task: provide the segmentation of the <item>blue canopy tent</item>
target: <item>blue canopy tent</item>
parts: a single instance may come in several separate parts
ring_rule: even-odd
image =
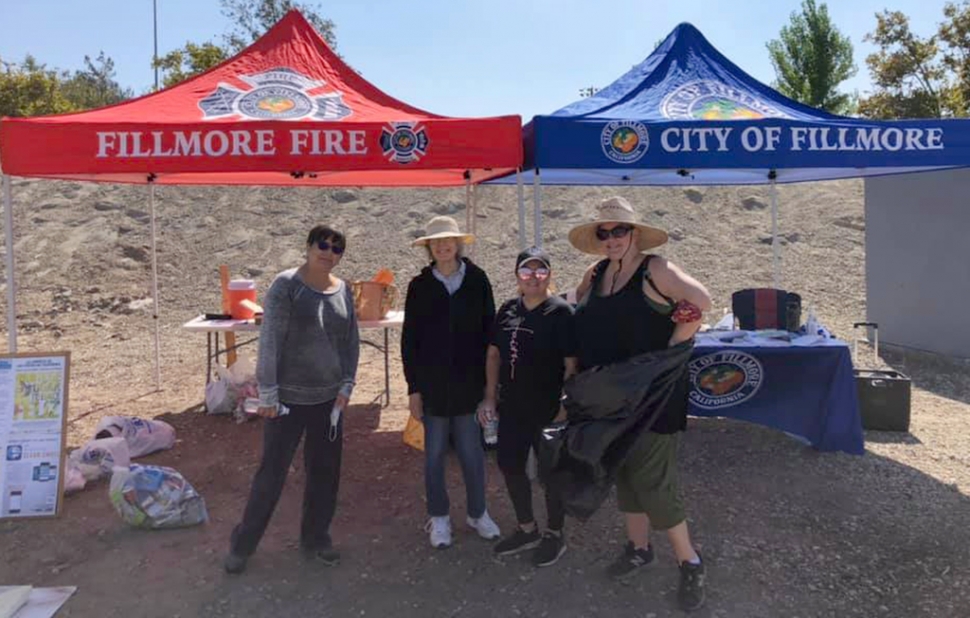
[[[525,162],[522,172],[490,182],[504,184],[519,183],[520,243],[525,245],[522,182],[534,183],[535,244],[541,244],[541,212],[540,185],[713,185],[770,184],[776,279],[778,285],[777,200],[775,184],[923,171],[970,166],[970,120],[871,121],[838,116],[797,103],[752,78],[714,48],[695,27],[685,23],[678,26],[648,58],[597,94],[573,103],[549,115],[537,116],[524,127]]]

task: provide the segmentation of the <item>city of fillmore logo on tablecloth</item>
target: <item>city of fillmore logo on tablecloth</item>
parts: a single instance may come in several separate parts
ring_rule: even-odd
[[[703,409],[710,410],[729,407],[742,403],[754,396],[761,387],[764,377],[763,366],[757,358],[745,352],[729,350],[710,353],[693,359],[689,364],[689,373],[691,384],[690,399],[693,404]]]
[[[753,96],[741,90],[713,80],[698,80],[681,85],[663,99],[660,110],[664,117],[673,120],[745,120],[767,118],[789,118],[790,116],[767,101]]]
[[[198,103],[205,120],[228,118],[232,117],[247,120],[298,120],[339,121],[351,115],[352,111],[342,100],[342,94],[335,91],[316,94],[310,94],[325,85],[324,81],[311,79],[291,68],[281,67],[256,74],[239,76],[240,80],[249,85],[249,89],[243,90],[221,82],[216,89]]]

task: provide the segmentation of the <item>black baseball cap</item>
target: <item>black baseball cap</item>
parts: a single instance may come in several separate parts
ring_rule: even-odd
[[[516,271],[526,263],[533,260],[540,261],[547,268],[551,270],[551,261],[549,255],[539,247],[531,247],[519,253],[516,262]]]

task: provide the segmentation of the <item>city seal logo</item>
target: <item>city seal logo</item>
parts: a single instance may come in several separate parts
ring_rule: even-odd
[[[745,120],[767,118],[790,118],[790,116],[770,103],[740,90],[712,80],[701,80],[683,84],[665,97],[661,104],[661,115],[672,120]]]
[[[636,121],[614,121],[607,124],[601,132],[601,146],[605,156],[616,163],[631,164],[642,158],[649,148],[649,134],[645,125]]]
[[[251,89],[243,90],[221,82],[214,91],[198,103],[205,119],[238,118],[248,120],[300,120],[339,121],[352,114],[352,110],[342,101],[342,94],[338,92],[313,93],[325,85],[324,81],[311,79],[289,68],[276,68],[259,74],[240,76],[240,80],[249,85]]]
[[[380,139],[380,143],[384,156],[390,161],[405,164],[417,161],[426,154],[429,143],[429,139],[425,128],[416,122],[395,122],[383,127]]]
[[[761,363],[754,357],[744,352],[724,350],[712,353],[692,360],[689,365],[689,373],[692,386],[689,399],[697,406],[706,410],[713,410],[730,407],[746,401],[755,395],[762,385],[764,372]]]

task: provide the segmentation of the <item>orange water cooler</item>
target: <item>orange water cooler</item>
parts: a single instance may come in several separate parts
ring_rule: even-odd
[[[244,319],[246,320],[255,318],[255,312],[251,309],[243,305],[242,301],[247,300],[256,304],[257,294],[255,281],[249,280],[233,280],[228,283],[227,289],[230,302],[230,314],[233,319]]]

